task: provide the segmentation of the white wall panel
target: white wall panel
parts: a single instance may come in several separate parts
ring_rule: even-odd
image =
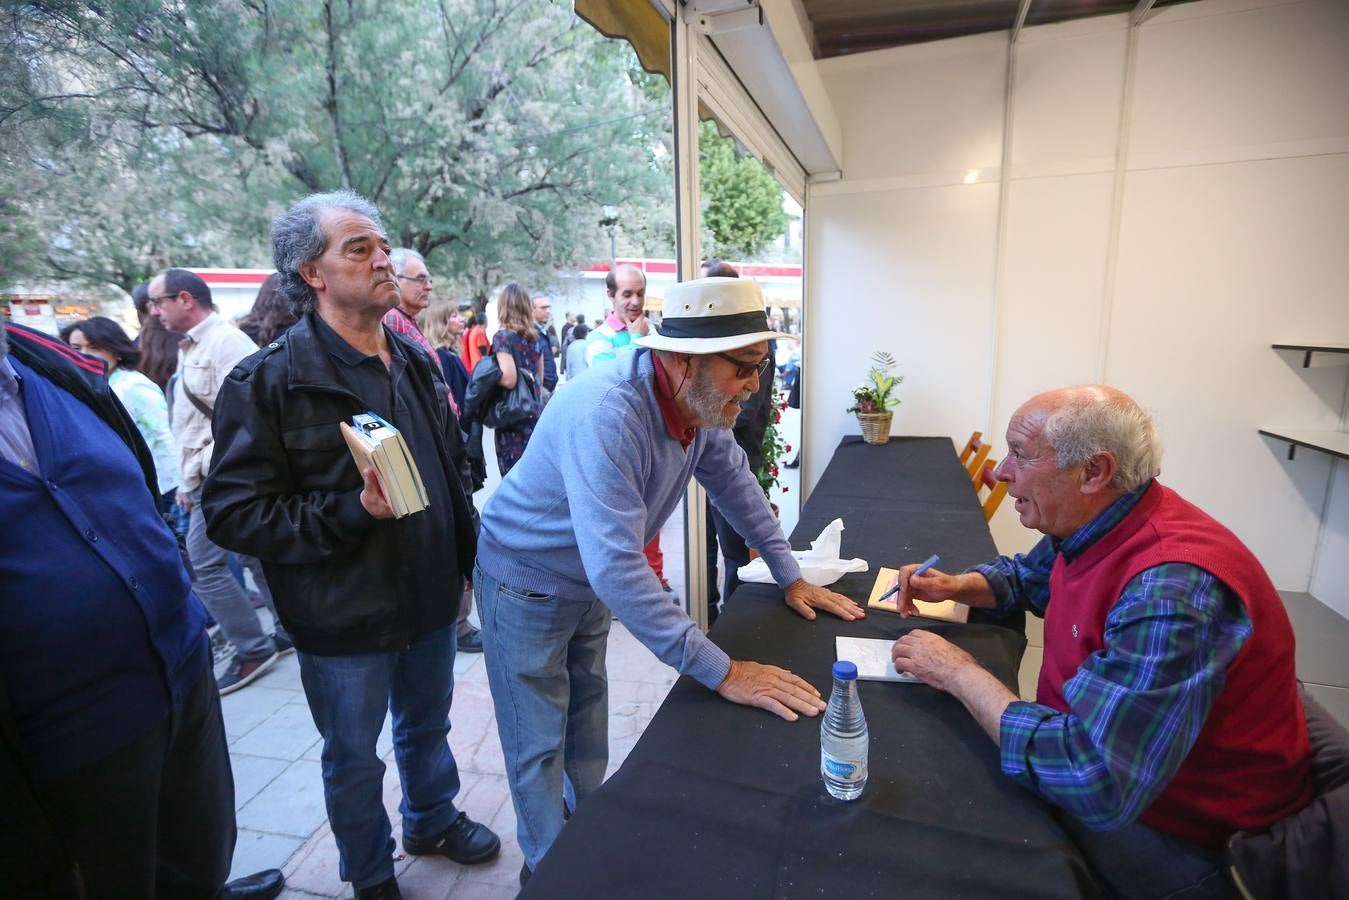
[[[1349,464],[1341,459],[1337,464],[1333,478],[1328,507],[1310,590],[1312,594],[1349,619]]]
[[[810,260],[806,268],[813,305],[808,326],[811,344],[804,402],[810,408],[806,484],[815,483],[842,435],[859,433],[854,415],[845,413],[853,388],[865,378],[873,351],[888,350],[899,360],[904,382],[897,390],[902,402],[895,412],[894,430],[898,433],[940,435],[968,432],[985,416],[992,288],[997,185],[984,184],[814,197],[807,220]]]
[[[961,173],[969,169],[996,168],[1000,162],[1005,62],[1005,36],[994,34],[825,60],[819,67],[844,134],[844,177],[850,181],[914,174]]]
[[[1045,170],[1066,163],[1084,164],[1101,172],[1113,166],[1116,149],[1127,36],[1127,16],[1112,17],[1026,29],[1019,43],[1016,71],[1012,158],[1014,176]],[[1081,27],[1089,22],[1091,31]]]
[[[1150,164],[1152,155],[1171,162],[1173,154],[1261,147],[1349,136],[1349,4],[1341,0],[1305,0],[1231,12],[1232,4],[1220,0],[1160,11],[1141,29],[1130,154],[1138,166]],[[1297,152],[1296,148],[1286,148],[1279,154]]]
[[[1008,420],[1017,407],[1034,394],[1065,385],[1095,381],[1098,369],[1101,289],[1104,276],[1113,175],[1103,174],[1012,181],[1005,243],[999,366],[996,378],[990,432],[998,459],[1005,453],[1004,436]],[[1039,535],[1022,529],[1009,501],[1001,508],[992,528],[1000,549],[1025,550]]]
[[[1317,429],[1338,429],[1346,375],[1345,367],[1296,369],[1293,354],[1281,354],[1268,346],[1281,340],[1349,339],[1349,264],[1345,235],[1349,234],[1349,158],[1343,155],[1130,172],[1120,240],[1120,272],[1109,350],[1108,379],[1154,410],[1167,447],[1163,478],[1235,531],[1256,552],[1279,588],[1306,591],[1328,477],[1329,458],[1305,451],[1289,463],[1285,446],[1255,433],[1261,425],[1295,425]]]

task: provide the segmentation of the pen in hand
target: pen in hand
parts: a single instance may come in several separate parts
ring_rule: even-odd
[[[934,554],[926,560],[911,574],[910,578],[924,574],[930,568],[940,561],[939,555]],[[877,602],[883,601],[889,598],[895,594],[900,590],[900,586],[897,580],[896,585],[885,592],[882,596],[877,599]]]

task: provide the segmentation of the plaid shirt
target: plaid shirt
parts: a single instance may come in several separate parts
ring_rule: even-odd
[[[1089,656],[1062,689],[1069,713],[1021,700],[1011,703],[1000,718],[1001,770],[1096,830],[1110,830],[1131,823],[1152,804],[1175,775],[1199,735],[1213,703],[1224,686],[1226,670],[1252,631],[1252,624],[1239,597],[1205,570],[1184,563],[1168,563],[1144,570],[1130,581],[1105,618],[1104,649]],[[1029,553],[974,567],[988,579],[1001,611],[1028,608],[1042,616],[1049,602],[1049,579],[1057,555],[1072,560],[1124,519],[1148,488],[1125,495],[1065,541],[1046,536]]]
[[[385,314],[382,321],[389,329],[407,338],[420,347],[426,352],[441,378],[448,384],[440,358],[413,318],[397,305]],[[457,419],[461,418],[461,412],[452,392],[447,392],[448,405]]]

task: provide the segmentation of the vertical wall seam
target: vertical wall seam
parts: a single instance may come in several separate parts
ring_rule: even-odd
[[[1111,218],[1107,239],[1105,271],[1103,281],[1100,324],[1098,330],[1098,359],[1097,382],[1106,382],[1108,377],[1109,349],[1118,273],[1119,246],[1131,129],[1133,97],[1140,25],[1131,23],[1128,28],[1115,161],[1115,171],[1112,191]]]
[[[994,253],[995,267],[992,303],[988,399],[982,430],[989,433],[993,428],[999,378],[1002,316],[1006,288],[1005,281],[1006,255],[1013,147],[1012,132],[1014,120],[1016,60],[1017,52],[1016,31],[1009,32],[1005,81],[1004,112],[1001,157],[999,175],[999,196]]]

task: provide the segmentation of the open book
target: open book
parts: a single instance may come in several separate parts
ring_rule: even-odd
[[[968,620],[969,610],[967,605],[948,600],[939,602],[930,602],[915,599],[915,604],[921,616],[951,622],[964,623]],[[868,607],[894,613],[898,612],[898,593],[883,601],[877,599],[888,590],[898,573],[896,569],[880,568],[868,602]]]
[[[353,416],[351,425],[345,422],[340,423],[340,428],[359,471],[363,473],[366,468],[374,467],[382,491],[397,518],[424,510],[429,506],[425,488],[417,466],[401,433],[393,426],[372,412]]]

